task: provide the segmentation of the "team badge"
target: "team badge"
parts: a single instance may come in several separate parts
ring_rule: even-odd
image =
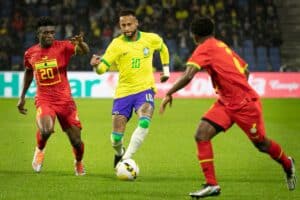
[[[257,132],[256,124],[253,124],[251,129],[250,130],[251,135],[252,134],[256,134]]]
[[[149,48],[147,47],[146,46],[143,50],[144,57],[145,57],[149,56],[150,52]]]

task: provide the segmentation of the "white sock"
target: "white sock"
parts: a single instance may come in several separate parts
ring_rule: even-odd
[[[123,138],[121,141],[117,142],[115,142],[112,138],[111,136],[112,147],[114,148],[114,149],[116,153],[115,154],[119,156],[120,156],[124,153],[123,150]]]
[[[131,139],[128,147],[123,157],[124,161],[126,159],[132,158],[132,157],[136,152],[139,148],[140,146],[143,142],[149,130],[148,128],[144,129],[146,128],[137,127],[133,133],[131,137]]]

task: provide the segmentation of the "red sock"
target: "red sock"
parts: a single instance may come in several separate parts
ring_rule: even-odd
[[[83,157],[84,151],[84,143],[82,142],[78,145],[76,146],[78,147],[73,146],[73,152],[75,156],[76,161],[81,161]]]
[[[206,180],[206,183],[212,185],[217,185],[217,181],[215,175],[213,157],[213,151],[212,146],[210,141],[198,141],[197,144],[198,155],[198,159],[199,161],[203,172]]]
[[[275,141],[271,140],[271,144],[268,150],[268,154],[271,155],[269,156],[281,164],[285,171],[286,171],[290,170],[291,166],[291,161],[289,160],[279,144],[278,145]]]
[[[43,139],[41,134],[39,130],[36,132],[36,136],[37,146],[40,150],[43,150],[46,145],[47,142],[48,141]]]

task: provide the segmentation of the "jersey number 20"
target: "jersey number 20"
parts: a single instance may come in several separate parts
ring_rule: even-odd
[[[46,79],[53,79],[54,77],[53,69],[51,68],[44,68],[39,70],[41,75],[41,79],[45,80]]]

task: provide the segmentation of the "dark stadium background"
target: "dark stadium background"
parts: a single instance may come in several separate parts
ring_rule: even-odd
[[[216,36],[228,44],[248,62],[250,71],[299,71],[299,40],[297,36],[300,28],[299,2],[295,0],[286,1],[282,0],[127,0],[121,1],[111,0],[20,0],[6,1],[2,0],[0,4],[0,42],[0,70],[10,71],[23,70],[22,59],[25,50],[36,42],[35,27],[36,20],[41,16],[52,16],[57,23],[56,39],[67,39],[81,31],[85,32],[85,39],[91,48],[91,53],[103,53],[109,42],[120,33],[117,23],[118,13],[123,8],[130,8],[135,10],[140,22],[140,30],[159,33],[168,45],[171,56],[171,71],[183,71],[182,65],[193,49],[194,45],[189,34],[189,23],[194,17],[206,15],[211,16],[216,22]],[[82,58],[74,57],[68,69],[84,71],[90,70],[89,55]],[[154,59],[154,65],[160,69],[158,54]]]

